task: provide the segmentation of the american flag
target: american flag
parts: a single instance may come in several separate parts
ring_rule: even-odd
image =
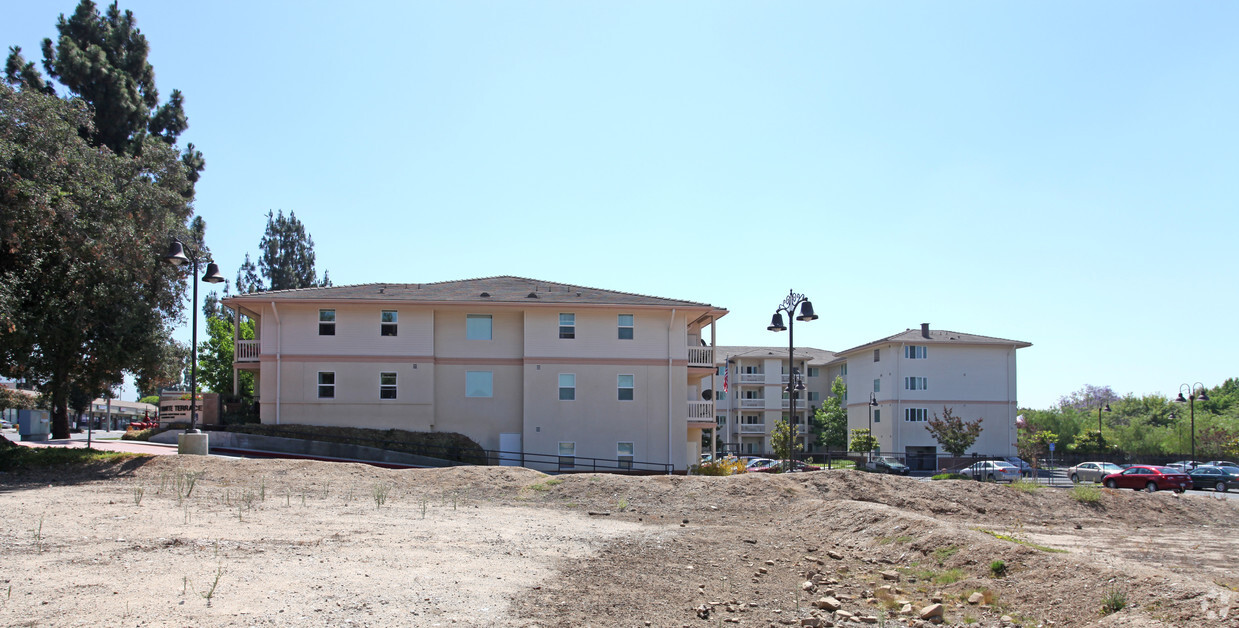
[[[723,385],[723,391],[724,393],[728,392],[728,379],[729,375],[727,365],[724,365],[723,374],[724,374]]]

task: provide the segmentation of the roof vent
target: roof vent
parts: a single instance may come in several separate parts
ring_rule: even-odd
[[[922,337],[927,339],[930,338],[929,327],[929,323],[921,323],[921,333]]]
[[[485,291],[479,294],[480,297],[489,297],[491,296],[489,292],[485,292]]]
[[[526,298],[534,298],[534,299],[538,298],[537,294],[534,292],[530,292],[527,296]]]

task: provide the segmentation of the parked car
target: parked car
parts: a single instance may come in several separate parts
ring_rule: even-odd
[[[1234,487],[1239,487],[1239,468],[1203,465],[1192,470],[1189,474],[1192,482],[1192,488],[1199,489],[1209,488],[1219,492],[1225,492]]]
[[[1066,473],[1073,483],[1088,482],[1101,482],[1105,476],[1122,472],[1124,468],[1113,463],[1105,462],[1084,462],[1069,468]]]
[[[777,461],[767,458],[755,457],[750,459],[746,463],[746,469],[751,470],[761,467],[769,466]]]
[[[880,456],[870,461],[865,465],[867,469],[878,472],[901,475],[908,475],[910,471],[909,467],[904,464],[896,458],[888,456]]]
[[[1235,467],[1239,468],[1239,463],[1229,461],[1217,460],[1204,463],[1209,466],[1222,467]]]
[[[1180,493],[1192,487],[1192,479],[1186,473],[1168,466],[1134,465],[1118,473],[1111,474],[1103,477],[1103,483],[1108,489],[1127,488],[1152,492],[1159,490],[1173,490]]]
[[[1020,472],[1021,476],[1026,477],[1032,477],[1033,469],[1031,465],[1020,458],[1013,456],[1008,457],[1004,457],[1003,460],[1016,467]]]
[[[1185,472],[1185,473],[1196,467],[1205,464],[1199,461],[1190,461],[1186,460],[1184,461],[1179,461],[1168,464],[1164,466],[1174,469]]]
[[[779,473],[788,472],[788,465],[789,461],[784,460],[780,461],[776,461],[772,460],[770,464],[762,466],[748,468],[748,472],[771,473]],[[804,461],[791,461],[790,472],[795,472],[818,471],[823,468],[803,462]]]
[[[13,424],[6,420],[0,420],[0,429],[8,430],[9,429],[13,429]]]
[[[1020,472],[1018,468],[1004,461],[998,460],[979,461],[960,471],[961,474],[977,480],[1014,482],[1020,478]]]

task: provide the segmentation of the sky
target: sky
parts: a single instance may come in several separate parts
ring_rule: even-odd
[[[796,326],[796,345],[840,351],[918,326],[1032,342],[1018,353],[1019,406],[1043,409],[1086,384],[1111,386],[1118,393],[1175,395],[1182,383],[1216,385],[1237,373],[1239,291],[1235,290],[1239,184],[1238,4],[1226,2],[746,2],[412,1],[175,3],[153,0],[121,0],[148,39],[161,98],[180,88],[191,126],[180,138],[205,153],[194,210],[208,222],[207,242],[224,275],[233,279],[247,252],[256,258],[268,211],[295,212],[314,239],[317,265],[337,285],[378,282],[412,283],[507,275],[711,303],[731,311],[717,326],[720,345],[783,345],[788,336],[766,331],[771,315],[791,289],[811,298],[820,319]],[[0,44],[22,46],[28,60],[40,60],[40,42],[77,0],[6,2]],[[188,342],[188,318],[176,334]]]

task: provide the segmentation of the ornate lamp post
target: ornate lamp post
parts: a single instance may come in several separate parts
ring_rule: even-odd
[[[190,406],[191,410],[191,419],[189,427],[184,434],[198,434],[197,423],[198,414],[197,403],[196,369],[197,355],[197,323],[198,285],[197,276],[202,246],[199,242],[197,249],[193,251],[187,256],[182,242],[175,238],[163,260],[178,267],[188,262],[192,265],[191,282],[192,286],[193,302],[191,313],[192,323],[191,374],[190,380],[191,390]],[[220,274],[217,264],[209,261],[201,281],[214,284],[224,282],[225,278]],[[190,453],[206,453],[205,442],[201,452],[187,452]]]
[[[795,293],[789,290],[789,294],[773,315],[768,331],[780,332],[785,330],[789,332],[789,347],[788,384],[786,388],[789,395],[790,409],[789,415],[792,427],[789,431],[788,440],[788,455],[794,460],[793,454],[798,421],[796,413],[796,398],[798,392],[804,390],[804,385],[794,366],[794,319],[806,322],[819,318],[814,312],[810,301],[804,295]],[[786,313],[788,317],[788,325],[784,327],[781,313]],[[800,307],[800,316],[795,316],[796,307]]]
[[[868,406],[869,416],[869,422],[868,426],[869,430],[869,434],[871,438],[873,437],[872,430],[872,425],[873,409],[878,406],[878,402],[876,400],[876,393],[871,392]]]
[[[1189,408],[1191,431],[1191,451],[1190,460],[1194,463],[1196,458],[1195,447],[1194,404],[1194,400],[1208,401],[1209,397],[1207,396],[1205,387],[1200,381],[1193,384],[1181,384],[1180,391],[1178,397],[1173,401],[1176,403],[1189,403]],[[1185,399],[1183,392],[1185,388],[1188,393]]]
[[[1110,407],[1107,402],[1103,407],[1099,406],[1098,411],[1098,426],[1099,438],[1102,432],[1102,413],[1103,411],[1108,413],[1112,411]]]

